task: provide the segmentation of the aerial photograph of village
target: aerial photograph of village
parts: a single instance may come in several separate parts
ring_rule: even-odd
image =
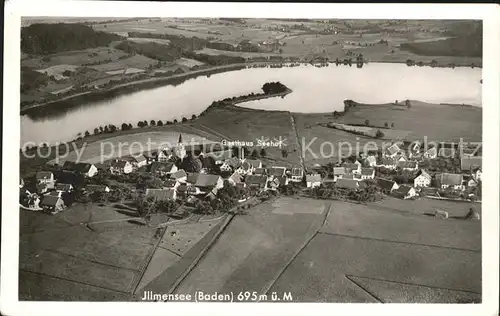
[[[420,303],[482,303],[481,219],[482,185],[482,21],[470,20],[418,20],[213,18],[23,17],[21,23],[19,234],[19,301],[237,302]]]

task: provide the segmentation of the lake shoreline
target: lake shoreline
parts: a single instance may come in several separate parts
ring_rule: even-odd
[[[120,96],[164,86],[181,84],[187,80],[209,75],[265,66],[290,64],[311,65],[315,63],[307,62],[282,62],[270,61],[268,62],[255,62],[217,66],[199,70],[191,71],[185,73],[172,75],[167,77],[151,78],[138,80],[120,84],[105,90],[92,90],[41,103],[29,105],[20,108],[20,115],[28,115],[34,111],[40,111],[49,107],[63,107],[66,109],[69,107],[75,107],[89,103],[103,101],[115,98]],[[371,60],[365,65],[374,64],[382,64],[386,63],[391,64],[406,64],[406,61],[383,61]],[[336,67],[350,67],[342,64],[335,65],[335,61],[330,61],[327,67],[335,66]],[[452,68],[444,65],[439,65],[431,68]],[[464,67],[468,68],[471,65],[457,65],[457,67]],[[407,66],[410,67],[431,67],[428,65],[422,66]],[[180,82],[173,82],[177,79]]]

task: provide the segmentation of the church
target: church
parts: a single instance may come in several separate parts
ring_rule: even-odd
[[[179,134],[178,142],[176,147],[172,148],[163,148],[159,151],[158,156],[158,161],[161,162],[166,162],[172,160],[172,158],[176,157],[182,160],[186,155],[186,151],[185,146],[182,139],[182,134]]]

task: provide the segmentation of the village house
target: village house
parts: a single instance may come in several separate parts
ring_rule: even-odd
[[[55,186],[55,190],[62,193],[64,192],[69,193],[71,193],[73,190],[74,189],[72,184],[61,183],[57,183]]]
[[[273,178],[268,180],[266,185],[268,190],[277,190],[280,185],[280,182],[279,177],[275,177]]]
[[[423,157],[427,159],[433,159],[437,158],[437,151],[436,147],[433,147],[424,152]]]
[[[176,200],[177,196],[177,194],[176,190],[172,189],[146,189],[146,190],[145,194],[146,198],[154,197],[157,200],[162,200],[160,201],[167,200]]]
[[[40,171],[36,173],[36,179],[37,183],[41,183],[50,184],[54,182],[55,182],[54,175],[52,172],[46,171]]]
[[[375,173],[375,169],[371,168],[363,168],[361,169],[361,173],[360,175],[362,180],[367,179],[374,179]]]
[[[223,187],[223,180],[219,175],[207,174],[199,174],[195,184],[193,185],[198,188],[199,188],[201,192],[203,192],[207,193],[213,190],[215,190],[215,195],[217,192],[217,190]]]
[[[481,168],[475,168],[477,169],[473,170],[472,176],[475,181],[477,182],[482,181],[482,172]]]
[[[267,176],[263,175],[249,175],[245,178],[245,182],[249,188],[257,188],[261,190],[266,190],[267,188]]]
[[[341,178],[344,179],[360,181],[361,179],[361,175],[354,174],[350,173],[346,174],[343,174],[345,175]]]
[[[381,158],[377,165],[377,167],[381,167],[392,170],[396,168],[396,163],[394,159],[390,158],[382,157],[384,158]]]
[[[357,161],[353,163],[343,163],[342,166],[343,167],[345,168],[347,173],[358,174],[358,176],[361,172],[361,163],[360,163]]]
[[[230,172],[237,169],[240,165],[241,167],[241,162],[237,157],[233,157],[229,159],[227,159],[225,160],[220,167],[220,169],[221,171]]]
[[[50,191],[46,193],[45,192],[44,196],[53,196],[57,197],[62,198],[62,193],[64,192],[60,191]]]
[[[441,173],[436,177],[437,183],[439,188],[443,189],[452,188],[456,190],[464,190],[465,188],[463,184],[463,176],[460,174]]]
[[[45,183],[41,182],[43,183],[36,183],[36,192],[40,194],[42,194],[49,191],[50,190],[54,189],[55,185],[55,182]]]
[[[334,167],[333,170],[333,181],[337,181],[339,179],[343,178],[344,175],[348,173],[344,167]]]
[[[35,193],[32,194],[28,192],[27,197],[27,203],[26,203],[29,209],[37,209],[37,210],[41,208],[40,205],[41,200],[39,195]]]
[[[292,168],[291,173],[291,181],[294,182],[301,182],[303,179],[304,174],[304,170],[301,168]]]
[[[242,175],[244,175],[251,174],[253,171],[252,166],[249,162],[245,161],[243,161],[236,169],[235,171]]]
[[[187,173],[186,183],[190,186],[194,186],[197,181],[200,174],[198,173]]]
[[[404,185],[400,185],[399,188],[393,191],[393,195],[394,195],[397,197],[405,199],[405,200],[408,199],[412,198],[416,196],[416,191],[412,186]]]
[[[131,163],[129,161],[125,160],[120,160],[116,159],[110,162],[110,172],[113,174],[127,174],[132,172],[133,171],[133,167]]]
[[[274,166],[272,167],[267,169],[267,172],[268,176],[277,177],[285,176],[286,172],[286,168],[284,167],[280,167]]]
[[[141,154],[141,155],[136,156],[132,156],[132,165],[136,168],[140,168],[148,164],[148,160],[145,156]]]
[[[187,183],[180,183],[180,184],[177,188],[177,196],[182,199],[186,198],[188,195],[188,187]]]
[[[221,151],[216,151],[204,154],[204,156],[208,157],[212,157],[217,165],[222,165],[227,159],[231,159],[233,156],[233,151],[231,150],[223,150]]]
[[[244,184],[243,180],[243,176],[239,173],[235,171],[227,180],[230,185],[235,186],[239,184],[239,183],[243,183]]]
[[[155,161],[165,163],[171,161],[172,157],[173,157],[173,153],[171,149],[163,149],[158,151],[156,157]]]
[[[306,182],[307,188],[312,188],[320,186],[322,182],[320,174],[309,174],[311,175],[306,175]]]
[[[170,174],[170,178],[178,182],[182,183],[187,181],[187,173],[182,169],[180,169],[175,172]]]
[[[394,181],[381,178],[377,178],[376,181],[378,185],[386,195],[392,193],[392,191],[397,190],[399,187],[399,185]]]
[[[420,170],[414,180],[414,187],[429,187],[432,181],[432,177],[424,170]]]
[[[168,179],[164,181],[162,181],[161,187],[164,189],[177,189],[177,188],[180,184],[181,183],[173,179]]]
[[[395,158],[401,151],[401,150],[398,144],[396,143],[393,144],[385,150],[384,155],[386,157],[391,158]]]
[[[105,185],[89,184],[88,183],[85,187],[85,191],[88,193],[99,192],[103,193],[105,192],[109,192],[111,191],[109,187]]]
[[[376,156],[372,155],[369,155],[365,160],[365,162],[366,166],[371,167],[372,167],[376,166],[377,162],[377,160]]]
[[[67,171],[71,171],[89,178],[94,176],[94,175],[98,173],[98,169],[97,168],[94,164],[84,163],[77,163],[69,161],[66,161],[63,165],[63,169]]]
[[[275,180],[276,178],[279,182],[280,187],[281,186],[285,186],[289,184],[290,178],[289,178],[285,176],[280,176],[282,177],[276,177]]]
[[[478,168],[482,168],[482,157],[480,156],[473,156],[471,157],[461,157],[461,171],[464,172],[471,173]]]
[[[248,171],[247,174],[253,174],[255,170],[255,169],[264,167],[261,160],[249,159],[247,159],[244,161],[251,165],[250,166]]]
[[[358,190],[359,188],[359,184],[357,180],[351,179],[347,179],[343,178],[337,180],[336,185],[338,188],[351,189]]]
[[[414,171],[418,169],[418,163],[415,161],[398,161],[397,166],[399,168],[403,170],[405,170]]]
[[[150,166],[150,171],[152,174],[165,175],[169,175],[176,172],[178,169],[176,165],[172,162],[153,162]]]
[[[66,208],[64,201],[59,197],[57,196],[48,195],[44,196],[41,202],[41,207],[45,210],[52,213],[56,213],[62,211]]]

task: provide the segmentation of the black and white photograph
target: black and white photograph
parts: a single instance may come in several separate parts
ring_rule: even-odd
[[[5,53],[4,65],[13,57],[12,66],[3,68],[13,74],[6,90],[12,98],[4,102],[4,143],[3,150],[2,291],[19,304],[42,302],[128,303],[115,312],[136,314],[150,302],[176,303],[175,310],[197,303],[267,303],[293,310],[294,305],[278,303],[405,303],[408,307],[441,305],[441,316],[452,310],[481,315],[498,314],[498,125],[498,46],[487,46],[490,37],[498,37],[498,15],[493,22],[487,12],[499,7],[478,5],[455,14],[433,14],[433,5],[422,5],[422,10],[401,9],[378,15],[366,5],[367,13],[342,10],[342,4],[325,13],[328,4],[312,4],[306,13],[300,4],[285,4],[165,3],[101,2],[70,1],[77,6],[52,4],[53,13],[46,7],[18,9],[13,53]],[[5,295],[1,314],[11,315]],[[154,305],[156,309],[171,312],[170,305]],[[8,233],[11,237],[9,252],[4,248]]]

